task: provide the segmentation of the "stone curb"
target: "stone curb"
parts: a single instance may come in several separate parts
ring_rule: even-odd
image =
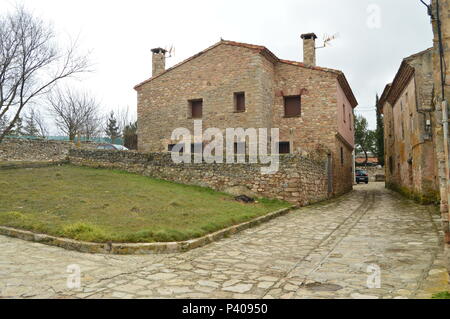
[[[285,215],[296,207],[291,205],[291,207],[279,210],[243,223],[229,227],[211,234],[206,235],[202,237],[190,240],[178,242],[156,243],[96,243],[79,241],[71,239],[56,237],[48,235],[34,233],[30,231],[23,230],[2,226],[0,226],[0,235],[7,236],[44,244],[63,248],[69,250],[73,250],[85,253],[98,254],[136,255],[158,253],[171,253],[182,252],[201,247],[249,228],[251,228],[280,216]]]

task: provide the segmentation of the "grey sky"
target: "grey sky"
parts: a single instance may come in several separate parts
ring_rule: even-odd
[[[331,47],[318,50],[317,55],[318,65],[344,71],[359,102],[358,112],[368,118],[371,128],[375,127],[374,101],[376,92],[381,93],[385,85],[392,80],[403,58],[432,46],[432,32],[429,18],[426,13],[426,8],[417,0],[279,0],[275,1],[255,0],[185,1],[158,0],[107,1],[103,0],[23,0],[16,3],[22,3],[44,19],[50,20],[63,36],[80,37],[82,51],[92,50],[91,57],[95,67],[95,72],[84,78],[80,85],[94,93],[102,103],[104,111],[129,106],[135,113],[136,105],[136,94],[132,87],[151,76],[151,48],[175,45],[176,55],[167,61],[168,67],[181,61],[223,39],[264,45],[279,57],[285,59],[302,61],[301,33],[315,32],[321,40],[323,35],[339,33],[339,38],[333,41]],[[372,11],[368,12],[371,4],[376,4],[380,9],[380,27],[370,28],[368,22]],[[16,2],[9,0],[0,0],[0,11],[11,9]]]

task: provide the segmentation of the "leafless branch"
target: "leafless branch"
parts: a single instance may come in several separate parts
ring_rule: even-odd
[[[34,16],[22,7],[18,7],[15,11],[0,18],[0,120],[6,117],[7,113],[11,114],[6,129],[0,135],[0,143],[8,131],[13,127],[24,107],[32,102],[41,95],[46,94],[60,81],[87,71],[88,67],[88,60],[86,56],[77,55],[77,41],[73,42],[65,49],[59,48],[53,28],[42,20]]]

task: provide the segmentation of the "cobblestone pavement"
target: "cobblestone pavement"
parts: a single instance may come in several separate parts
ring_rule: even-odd
[[[440,241],[439,215],[429,208],[412,203],[391,192],[384,189],[384,184],[373,184],[355,187],[355,191],[332,201],[300,209],[252,229],[247,230],[226,239],[186,253],[163,255],[129,256],[90,255],[0,236],[0,297],[7,298],[230,298],[429,298],[432,293],[448,289],[448,273],[445,267],[444,248]],[[81,272],[81,288],[67,289],[68,265],[79,265]],[[380,289],[376,287],[380,277]]]

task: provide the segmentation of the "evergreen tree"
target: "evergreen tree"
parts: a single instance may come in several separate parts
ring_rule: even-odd
[[[106,128],[105,132],[107,136],[111,139],[112,143],[114,143],[114,140],[119,137],[120,137],[119,128],[117,121],[114,114],[114,111],[111,111],[110,116],[107,121]]]
[[[24,132],[23,126],[23,122],[21,117],[18,117],[12,129],[10,130],[9,135],[14,136],[21,136],[25,135]]]
[[[137,137],[138,139],[137,132],[137,121],[134,123],[129,123],[131,124],[125,126],[123,133],[124,142],[124,146],[128,148],[128,149],[132,149],[136,150],[137,148]]]
[[[9,119],[6,115],[1,118],[0,119],[0,134],[2,134],[7,128],[9,123]],[[8,135],[7,133],[6,135]]]
[[[377,127],[375,132],[376,146],[376,154],[380,165],[384,166],[385,162],[384,153],[384,122],[379,103],[379,97],[377,93],[376,98],[376,115]]]
[[[25,125],[23,131],[24,135],[29,136],[39,136],[39,132],[38,127],[36,121],[36,116],[34,111],[32,110],[26,115],[25,116]]]

